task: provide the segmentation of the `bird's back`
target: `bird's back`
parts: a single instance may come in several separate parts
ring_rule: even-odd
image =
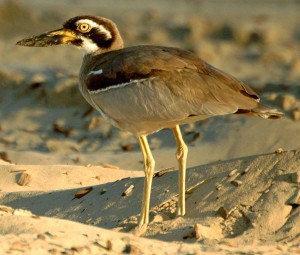
[[[80,77],[82,86],[81,90],[88,101],[116,125],[134,133],[148,133],[162,128],[219,115],[234,113],[247,113],[259,108],[259,97],[250,87],[233,77],[211,66],[190,52],[175,48],[143,45],[126,48],[101,54],[91,54],[86,56],[83,62]]]

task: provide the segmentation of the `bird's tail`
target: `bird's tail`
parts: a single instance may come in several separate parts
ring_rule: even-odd
[[[279,119],[284,114],[276,109],[272,108],[271,108],[262,104],[258,104],[258,105],[256,108],[252,109],[240,109],[236,112],[234,113],[237,114],[251,116],[258,116],[263,118],[272,119]]]

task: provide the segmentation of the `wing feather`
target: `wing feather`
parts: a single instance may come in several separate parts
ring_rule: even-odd
[[[128,85],[117,90],[113,89],[101,93],[89,95],[93,101],[101,110],[114,119],[128,118],[133,121],[153,120],[162,121],[182,120],[191,115],[208,116],[222,115],[236,112],[240,109],[255,109],[258,105],[259,97],[252,89],[237,79],[211,66],[189,52],[174,48],[150,46],[135,46],[118,51],[94,56],[94,60],[86,64],[87,70],[103,70],[102,73],[87,75],[81,77],[89,89],[92,90],[124,83]]]

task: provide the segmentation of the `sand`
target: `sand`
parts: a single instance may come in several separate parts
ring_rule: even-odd
[[[122,1],[63,1],[0,1],[0,18],[2,26],[0,42],[1,63],[0,68],[0,254],[289,254],[300,254],[300,104],[299,25],[298,14],[300,6],[295,0],[283,3],[230,0],[226,4],[216,1],[131,1],[126,4]],[[137,229],[143,184],[143,169],[142,156],[135,137],[108,124],[83,100],[77,88],[77,75],[83,53],[73,48],[63,47],[40,49],[18,47],[14,43],[23,37],[57,28],[66,18],[87,13],[109,17],[117,22],[127,45],[154,44],[174,46],[191,50],[211,64],[232,74],[250,85],[260,93],[263,103],[277,108],[285,113],[285,117],[277,121],[233,116],[225,116],[182,126],[183,136],[189,147],[187,178],[187,216],[176,218],[177,184],[177,163],[175,157],[176,145],[170,130],[163,130],[148,137],[156,162],[156,171],[165,174],[154,178],[151,204],[150,223],[147,229]]]

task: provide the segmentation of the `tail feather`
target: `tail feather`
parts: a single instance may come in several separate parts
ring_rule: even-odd
[[[238,111],[234,113],[237,114],[251,116],[258,116],[263,118],[272,119],[278,119],[282,117],[283,113],[277,110],[278,109],[271,108],[262,104],[258,104],[258,105],[256,108],[252,109],[238,109]]]

